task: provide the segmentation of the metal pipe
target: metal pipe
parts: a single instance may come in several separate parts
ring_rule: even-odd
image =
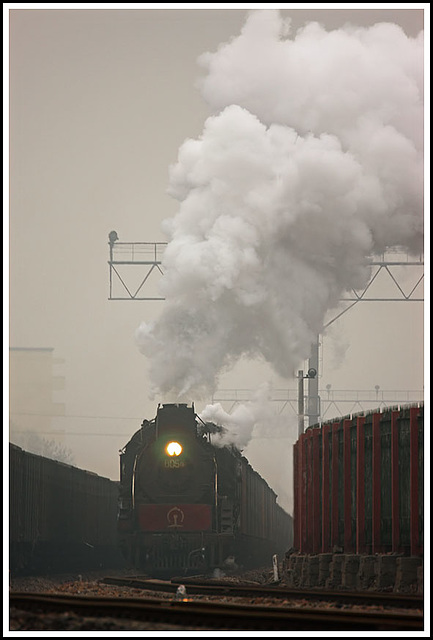
[[[304,375],[303,370],[299,370],[298,373],[298,436],[304,433]]]
[[[319,348],[320,344],[319,340],[319,336],[317,336],[317,340],[312,346],[311,355],[309,361],[308,386],[307,411],[308,421],[308,427],[317,424],[320,420],[320,409],[319,386]],[[318,374],[314,376],[310,376],[311,369],[315,369]]]

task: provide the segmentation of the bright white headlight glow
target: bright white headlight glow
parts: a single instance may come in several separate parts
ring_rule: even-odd
[[[165,449],[167,454],[170,456],[178,456],[180,455],[182,451],[182,446],[177,442],[173,441],[168,443]]]

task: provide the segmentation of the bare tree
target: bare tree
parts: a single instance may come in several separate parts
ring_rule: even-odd
[[[68,464],[73,464],[74,460],[72,450],[60,443],[52,439],[48,439],[34,432],[28,431],[19,431],[14,423],[10,422],[10,438],[11,442],[32,453],[39,455]]]

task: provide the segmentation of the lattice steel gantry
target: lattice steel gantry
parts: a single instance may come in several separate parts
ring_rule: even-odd
[[[149,281],[151,274],[156,271],[162,276],[161,261],[162,254],[167,244],[166,242],[118,242],[118,236],[116,231],[111,231],[109,235],[109,300],[164,300],[162,296],[154,295],[142,296],[142,289]],[[134,274],[140,276],[133,282],[132,276],[132,269],[134,269]],[[117,290],[121,293],[116,295],[114,291],[115,282],[118,286]]]
[[[155,271],[162,275],[161,258],[167,244],[166,242],[119,242],[117,232],[112,230],[109,235],[109,300],[165,300],[160,296],[143,295],[143,289],[148,282],[151,275]],[[381,301],[396,302],[406,301],[417,302],[423,301],[423,297],[416,297],[416,293],[422,284],[424,273],[420,274],[415,284],[406,293],[401,283],[401,279],[392,269],[400,267],[423,267],[424,263],[421,255],[418,260],[411,259],[406,253],[388,252],[379,258],[372,258],[369,262],[372,268],[372,273],[367,284],[362,292],[352,290],[352,294],[342,298],[340,302],[349,302],[349,306],[343,310],[331,320],[325,324],[325,328],[331,324],[359,302],[377,302]],[[385,275],[393,284],[398,296],[391,296],[369,297],[369,293],[381,273]],[[137,266],[141,275],[136,284],[132,285],[127,279]],[[114,282],[118,282],[121,294],[115,295],[114,289]]]

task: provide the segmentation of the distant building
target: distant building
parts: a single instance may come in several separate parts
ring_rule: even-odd
[[[54,348],[33,348],[11,347],[9,351],[10,376],[9,381],[10,439],[20,446],[23,434],[36,434],[48,439],[52,430],[52,417],[65,415],[65,403],[55,402],[53,398],[55,393],[64,389],[65,383],[64,377],[55,374],[55,367],[65,362],[61,359],[54,358]]]

